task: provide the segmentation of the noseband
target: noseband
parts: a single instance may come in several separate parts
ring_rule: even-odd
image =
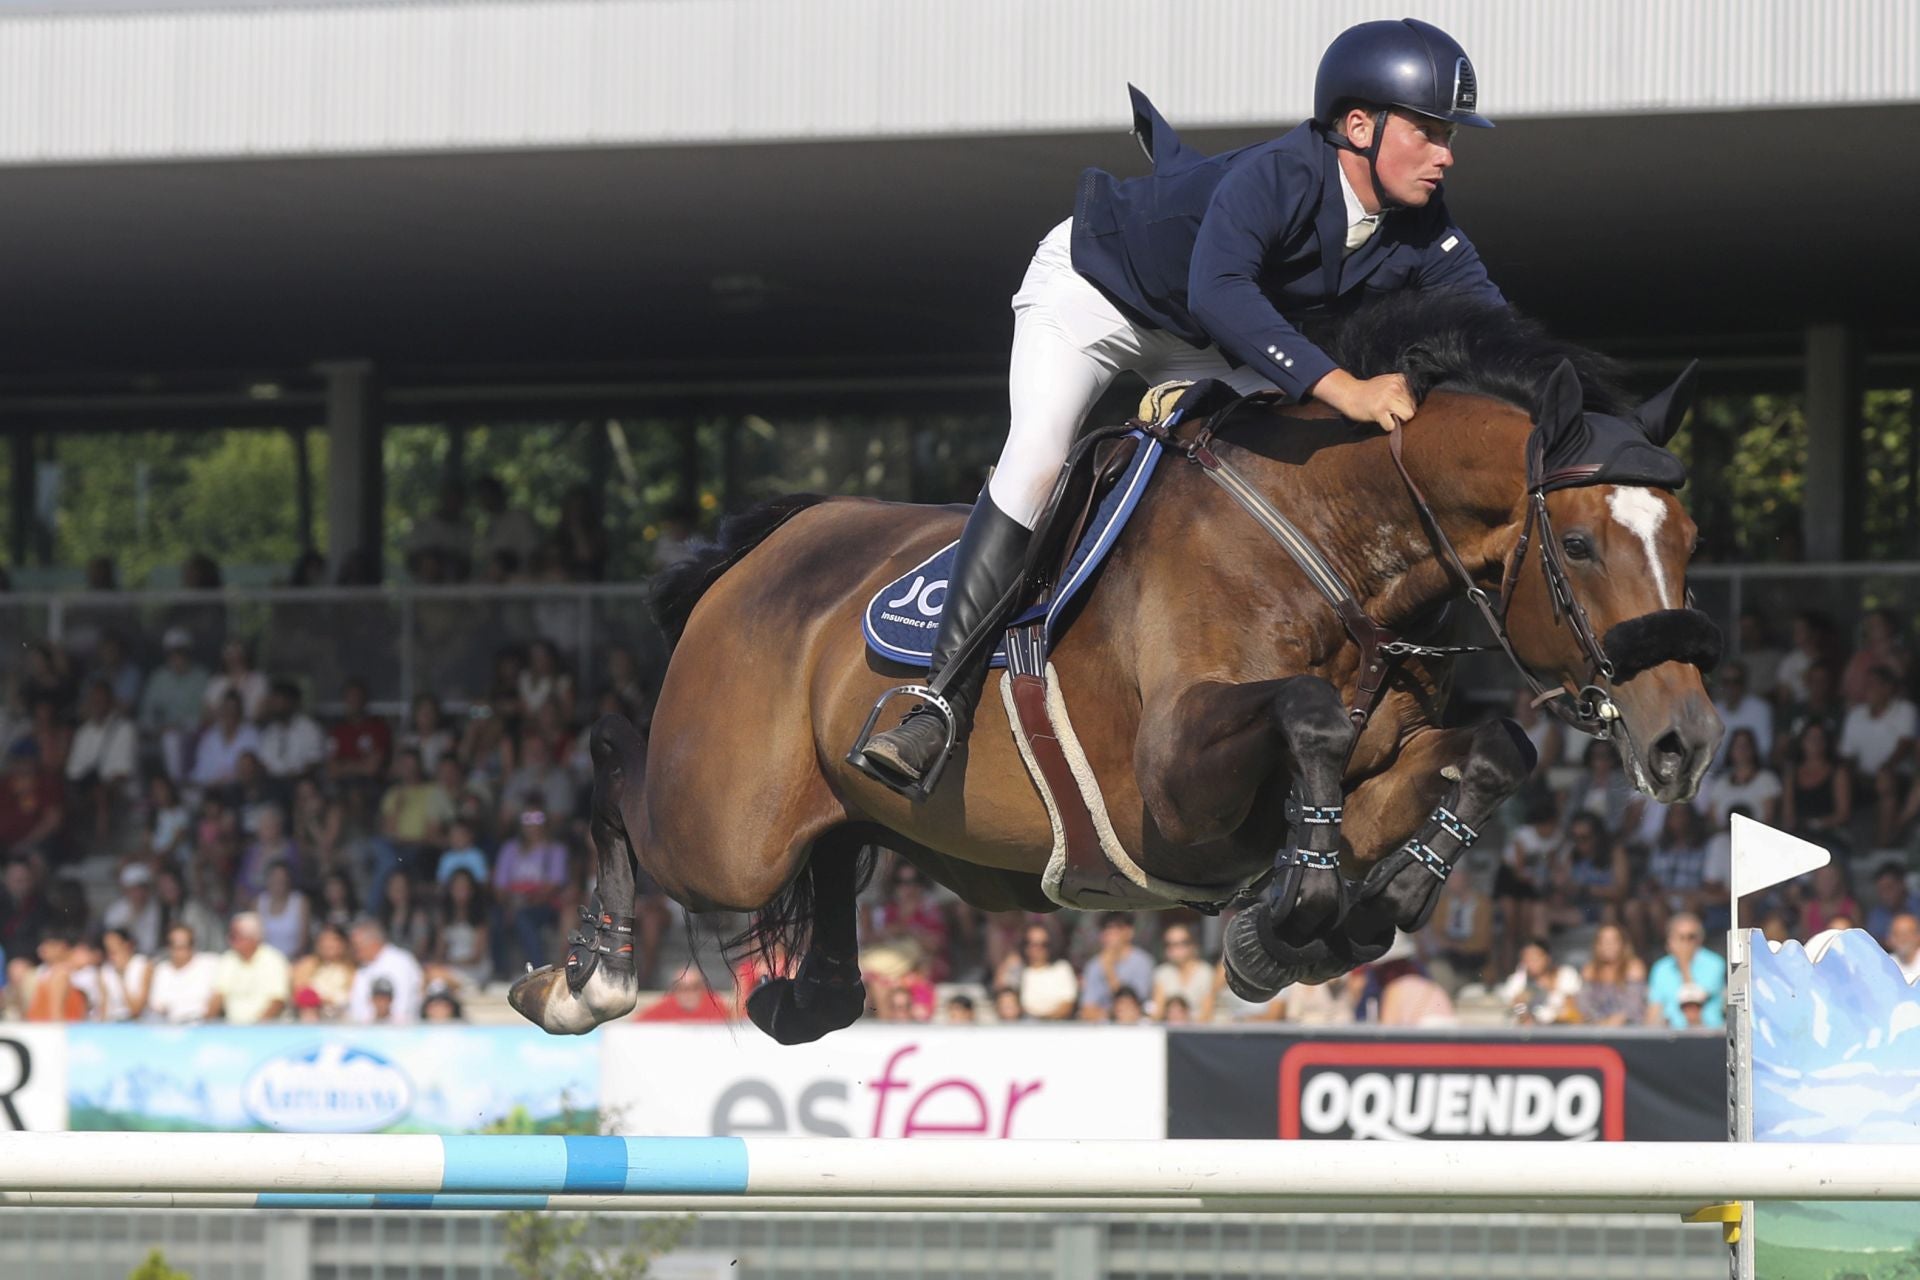
[[[1692,606],[1690,591],[1687,608],[1660,610],[1615,624],[1603,637],[1597,635],[1587,612],[1574,593],[1546,502],[1548,491],[1591,483],[1600,467],[1586,464],[1539,475],[1536,450],[1529,448],[1529,484],[1526,516],[1516,545],[1503,565],[1497,604],[1479,587],[1438,522],[1404,461],[1402,432],[1390,435],[1390,452],[1433,542],[1487,623],[1498,645],[1535,694],[1535,701],[1580,733],[1605,740],[1620,714],[1603,683],[1618,686],[1649,668],[1671,661],[1684,661],[1710,672],[1721,655],[1720,631],[1706,614]],[[1571,680],[1553,688],[1542,683],[1515,651],[1506,625],[1512,598],[1536,531],[1555,624],[1569,626],[1587,664],[1587,680],[1577,688]]]

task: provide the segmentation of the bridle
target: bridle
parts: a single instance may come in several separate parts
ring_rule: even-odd
[[[1535,705],[1544,707],[1574,730],[1601,740],[1609,739],[1620,712],[1600,682],[1613,682],[1617,672],[1584,607],[1573,592],[1560,543],[1554,531],[1546,500],[1548,491],[1589,482],[1600,467],[1589,463],[1542,474],[1538,430],[1528,442],[1529,480],[1525,516],[1516,545],[1503,563],[1497,604],[1475,580],[1437,520],[1405,462],[1402,430],[1390,433],[1389,451],[1430,537],[1449,568],[1488,625],[1497,645],[1462,647],[1462,651],[1483,651],[1497,646],[1533,692]],[[1552,605],[1555,624],[1570,627],[1588,665],[1587,681],[1577,687],[1571,679],[1556,687],[1543,684],[1516,652],[1506,624],[1513,595],[1536,531],[1540,549],[1539,558]]]
[[[1549,491],[1593,482],[1601,467],[1588,463],[1544,472],[1544,444],[1537,426],[1529,438],[1527,507],[1519,538],[1503,564],[1496,602],[1476,581],[1438,521],[1404,460],[1403,430],[1389,434],[1389,451],[1432,543],[1494,636],[1493,644],[1437,645],[1407,639],[1368,616],[1333,566],[1294,525],[1211,447],[1215,435],[1231,415],[1248,402],[1286,403],[1282,393],[1266,391],[1236,397],[1208,414],[1191,437],[1179,438],[1174,430],[1187,419],[1178,409],[1161,422],[1130,421],[1125,428],[1143,432],[1196,464],[1278,542],[1325,598],[1361,652],[1355,695],[1346,704],[1354,726],[1363,728],[1381,699],[1392,671],[1407,657],[1446,657],[1500,649],[1532,691],[1535,705],[1544,707],[1570,728],[1599,740],[1610,740],[1621,714],[1602,682],[1613,683],[1619,671],[1573,589],[1545,501]],[[1570,679],[1555,687],[1542,682],[1517,652],[1509,633],[1506,617],[1535,536],[1556,624],[1570,627],[1588,666],[1586,682],[1577,685]]]

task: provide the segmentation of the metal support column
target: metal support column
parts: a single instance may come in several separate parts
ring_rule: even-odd
[[[1106,1274],[1105,1225],[1096,1221],[1061,1221],[1054,1224],[1052,1236],[1054,1249],[1053,1280],[1101,1280]]]
[[[330,562],[336,571],[355,550],[368,552],[376,579],[383,573],[383,527],[382,416],[372,362],[360,360],[323,363],[316,367],[326,380],[327,427],[329,440],[327,501]]]
[[[22,427],[10,434],[10,480],[11,522],[10,537],[11,563],[17,568],[25,564],[30,554],[36,502],[36,466],[33,432]]]
[[[261,1273],[265,1280],[310,1280],[313,1269],[312,1222],[306,1215],[276,1214],[267,1221],[264,1242],[264,1267]]]
[[[1863,513],[1859,506],[1862,470],[1858,352],[1850,330],[1840,323],[1809,324],[1805,334],[1805,371],[1804,400],[1808,439],[1808,456],[1802,524],[1805,558],[1814,562],[1857,558],[1863,542]]]

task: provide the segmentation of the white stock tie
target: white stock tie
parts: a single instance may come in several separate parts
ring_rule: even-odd
[[[1347,228],[1345,244],[1345,251],[1350,254],[1365,244],[1377,232],[1382,215],[1376,213],[1363,216]]]

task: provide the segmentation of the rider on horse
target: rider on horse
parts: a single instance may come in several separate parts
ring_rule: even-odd
[[[1141,93],[1133,91],[1136,130],[1154,167],[1151,176],[1120,180],[1097,169],[1083,174],[1073,216],[1042,239],[1013,304],[1016,321],[1010,368],[1011,427],[1007,445],[962,534],[930,663],[936,678],[957,658],[969,663],[944,682],[955,741],[964,739],[985,680],[991,644],[960,651],[1012,589],[1023,571],[1029,540],[1084,416],[1117,373],[1136,371],[1151,385],[1169,379],[1217,378],[1243,393],[1277,388],[1294,400],[1316,398],[1348,418],[1392,430],[1416,408],[1402,376],[1355,378],[1306,340],[1287,318],[1353,301],[1359,290],[1454,288],[1504,303],[1475,250],[1449,218],[1440,191],[1457,126],[1493,127],[1477,110],[1477,77],[1460,44],[1434,26],[1410,19],[1362,23],[1339,35],[1322,56],[1315,83],[1314,118],[1276,140],[1209,157],[1186,147]],[[868,771],[909,795],[948,748],[947,712],[923,702],[897,727],[871,737],[863,751]]]

